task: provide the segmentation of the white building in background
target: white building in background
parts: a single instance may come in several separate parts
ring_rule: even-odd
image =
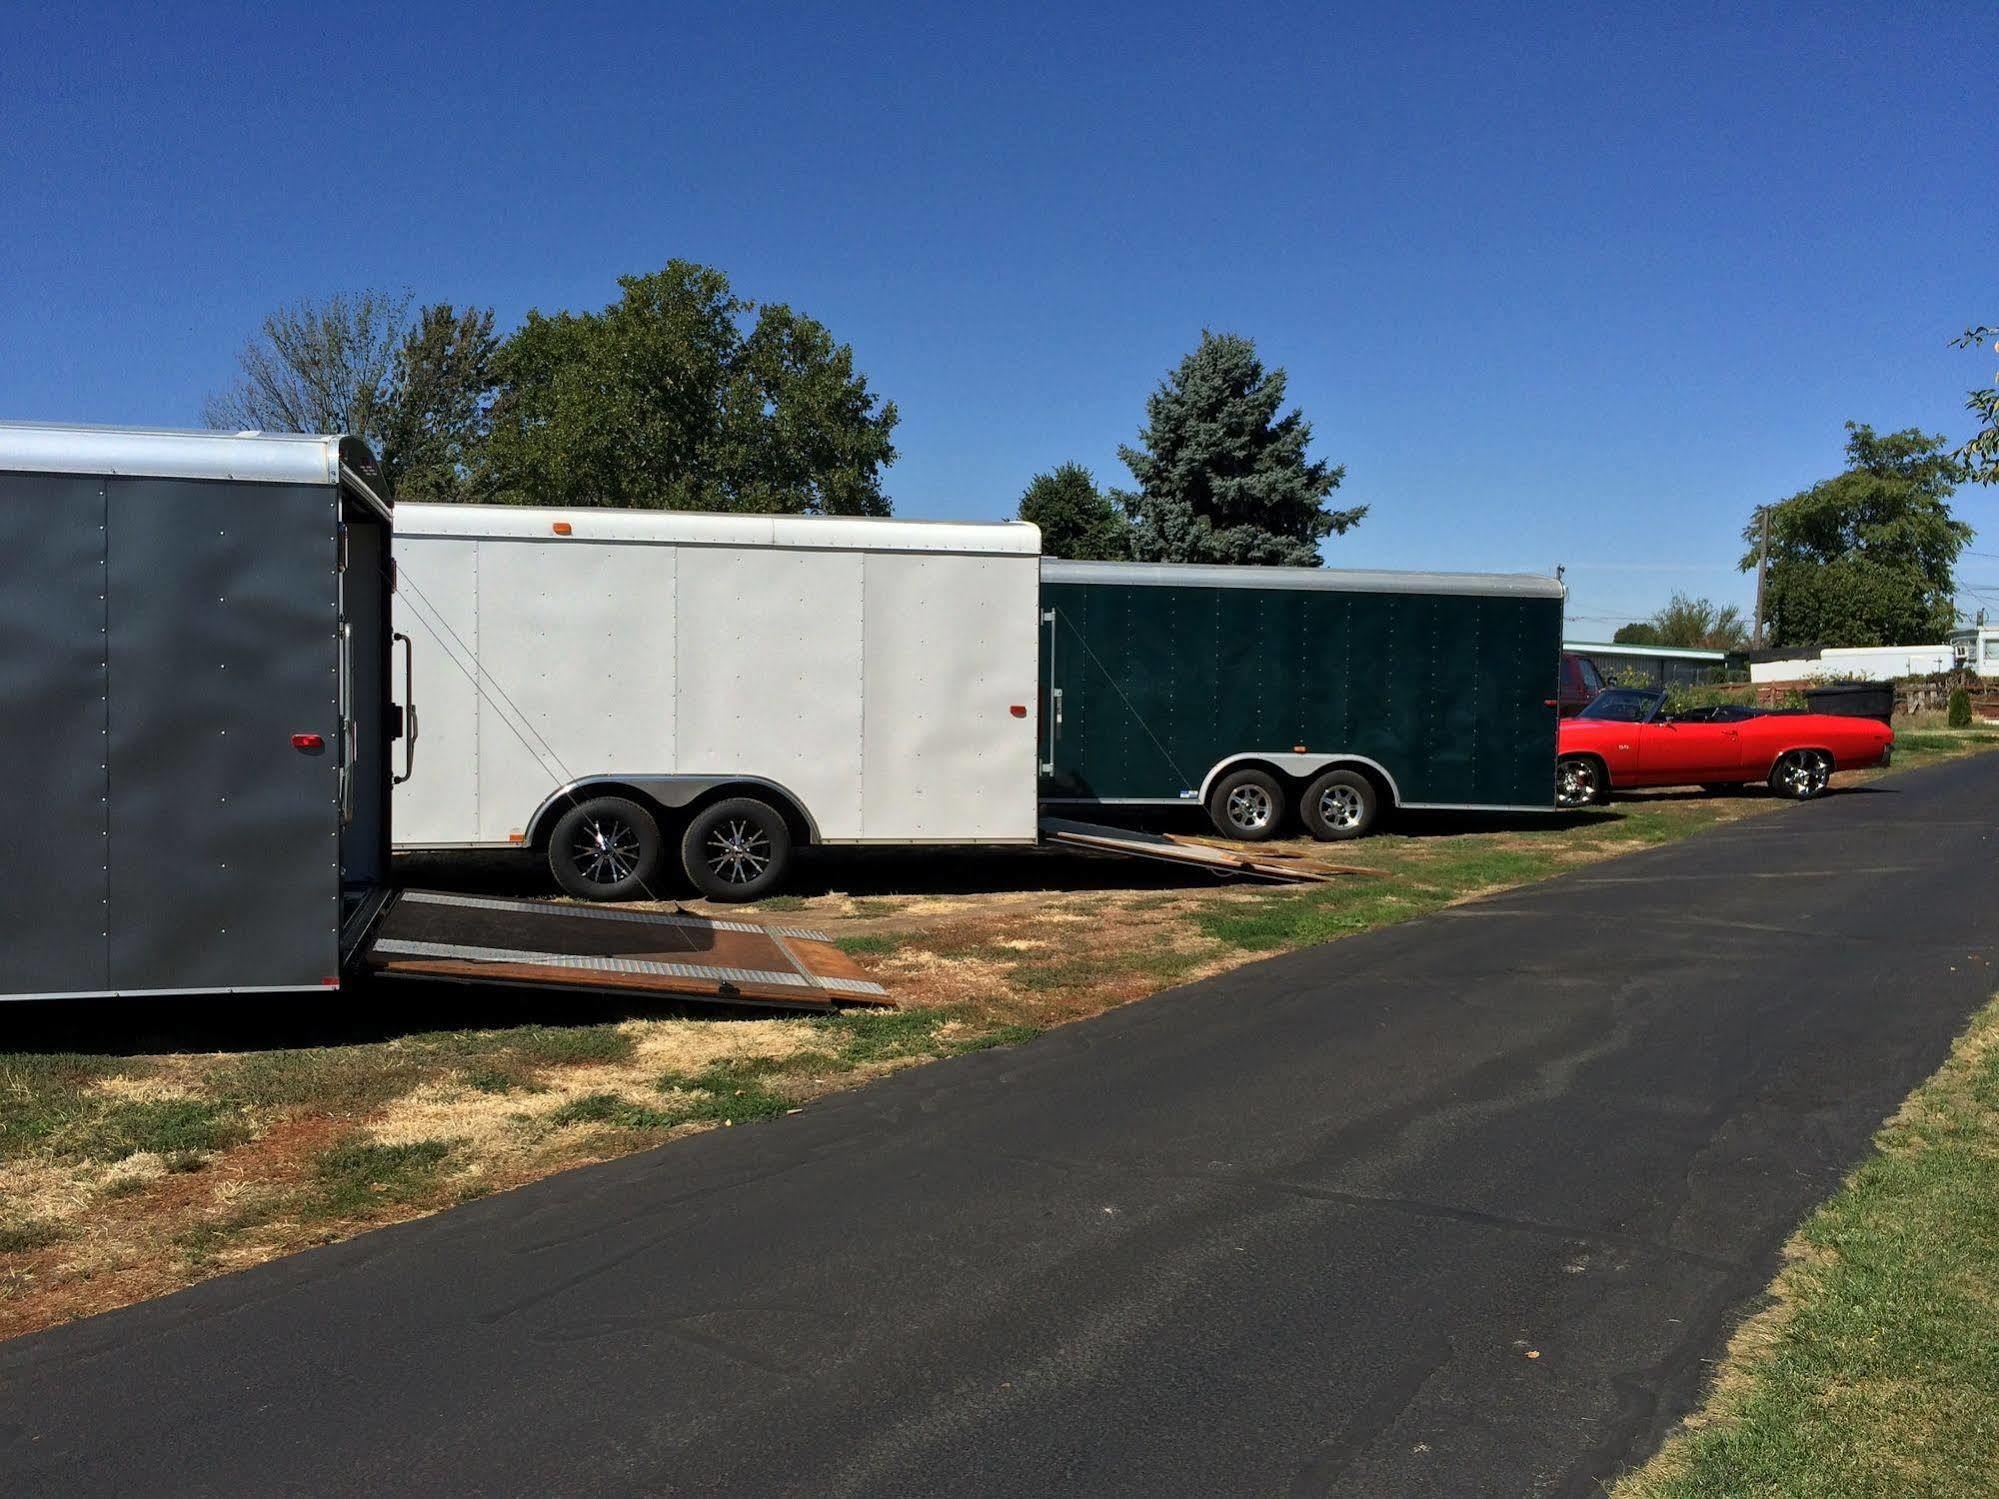
[[[1999,677],[1999,625],[1984,624],[1961,627],[1953,631],[1950,638],[1950,646],[1954,659],[1953,663],[1974,671],[1979,677]]]
[[[1955,635],[1952,644],[1913,646],[1827,648],[1812,656],[1750,663],[1751,683],[1760,683],[1831,678],[1891,681],[1910,676],[1930,675],[1951,670],[1961,658],[1954,649]],[[1999,629],[1994,629],[1995,651],[1992,661],[1993,674],[1999,675]]]

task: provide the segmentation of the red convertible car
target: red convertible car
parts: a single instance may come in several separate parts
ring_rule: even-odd
[[[1823,793],[1832,772],[1889,763],[1894,731],[1875,719],[1727,706],[1698,708],[1675,714],[1666,712],[1663,690],[1609,689],[1559,725],[1556,805],[1573,809],[1606,799],[1614,789],[1690,784],[1711,787],[1765,781],[1776,794],[1800,801]]]

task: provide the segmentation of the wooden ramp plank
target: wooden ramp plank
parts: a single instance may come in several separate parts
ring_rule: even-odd
[[[702,917],[683,911],[657,912],[406,890],[395,899],[370,937],[363,960],[368,970],[386,977],[419,977],[673,996],[822,1011],[841,1003],[891,1005],[887,992],[822,933],[800,928]]]

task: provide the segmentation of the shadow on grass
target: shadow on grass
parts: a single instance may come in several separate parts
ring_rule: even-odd
[[[543,1028],[578,1033],[628,1020],[694,1018],[716,1023],[767,1018],[783,1012],[716,1004],[647,1002],[628,996],[484,985],[359,979],[338,991],[251,995],[216,994],[113,1000],[68,1000],[23,1002],[0,1008],[0,1053],[79,1053],[108,1056],[267,1051],[363,1045],[443,1032]]]
[[[803,849],[784,893],[793,897],[982,894],[1016,891],[1103,892],[1204,888],[1216,882],[1212,873],[1148,860],[1044,847],[911,847]],[[480,894],[543,896],[558,893],[544,862],[535,854],[506,851],[442,852],[399,855],[394,878],[408,886]],[[662,879],[656,894],[663,900],[693,899],[693,892],[677,875]],[[1170,831],[1205,831],[1198,820]],[[1120,826],[1141,825],[1126,818]]]

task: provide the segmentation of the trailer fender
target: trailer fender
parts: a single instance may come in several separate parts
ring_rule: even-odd
[[[749,795],[773,802],[793,823],[798,842],[818,843],[818,826],[803,802],[783,784],[764,777],[736,774],[673,774],[603,775],[581,777],[559,788],[545,799],[526,825],[524,843],[539,848],[557,819],[570,807],[591,796],[621,794],[651,801],[667,813],[682,812],[718,795]]]
[[[1199,788],[1198,802],[1205,806],[1213,787],[1221,777],[1237,769],[1249,766],[1260,766],[1303,784],[1325,770],[1342,765],[1350,765],[1378,779],[1385,791],[1389,808],[1399,806],[1402,799],[1395,779],[1379,762],[1367,756],[1351,753],[1241,752],[1221,760],[1208,771]]]

